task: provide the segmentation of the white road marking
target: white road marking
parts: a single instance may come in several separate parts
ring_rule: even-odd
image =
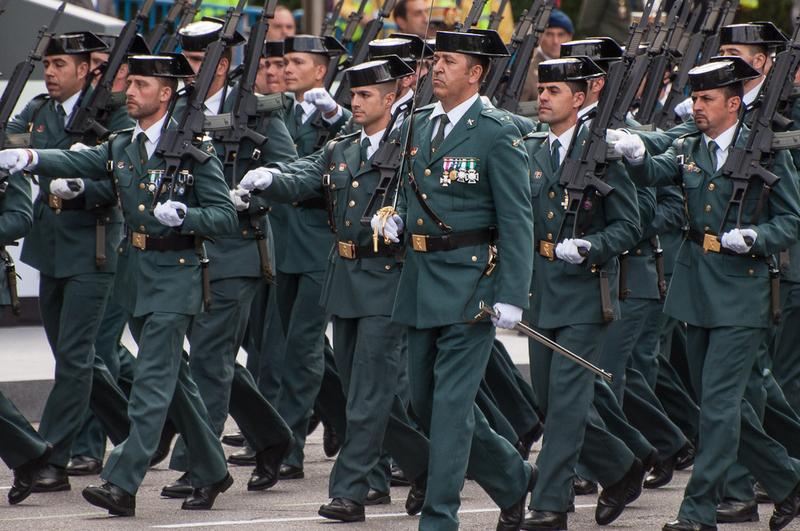
[[[106,512],[91,512],[87,513],[62,514],[54,515],[36,516],[28,517],[0,518],[0,522],[26,521],[33,520],[41,520],[58,519],[67,518],[86,517],[105,516],[109,514]]]

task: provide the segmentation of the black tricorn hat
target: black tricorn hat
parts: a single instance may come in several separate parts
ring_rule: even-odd
[[[604,76],[606,72],[596,64],[590,57],[584,56],[577,56],[543,61],[538,65],[539,83],[549,83],[562,82],[581,81]]]
[[[417,61],[423,58],[428,58],[433,56],[433,48],[424,40],[420,37],[414,34],[398,33],[391,33],[388,38],[372,40],[369,44],[369,57],[373,59],[390,55],[396,55],[405,61],[410,67],[415,68]]]
[[[720,35],[719,39],[720,45],[733,44],[745,44],[770,47],[784,45],[788,40],[785,34],[780,30],[771,22],[751,22],[753,23],[736,24],[724,26],[720,30]]]
[[[425,39],[425,42],[428,47],[431,51],[433,54],[436,50],[436,38],[435,37],[431,38]]]
[[[689,72],[689,80],[693,91],[702,91],[720,88],[760,77],[761,74],[740,57],[734,56],[718,56],[712,58],[708,63],[692,68]]]
[[[468,32],[461,32],[439,31],[436,35],[436,50],[442,52],[448,52],[487,57],[500,57],[509,55],[508,50],[499,34],[493,30],[482,30],[473,28]]]
[[[193,77],[195,73],[188,61],[182,54],[176,53],[166,53],[157,55],[132,55],[128,57],[129,71],[129,75],[137,75],[151,77],[180,78]]]
[[[183,51],[198,52],[204,51],[212,43],[219,39],[219,35],[224,25],[224,20],[213,17],[203,17],[201,20],[190,23],[178,30],[179,40],[181,47]],[[233,40],[229,46],[237,46],[247,41],[245,38],[238,30],[235,31]]]
[[[561,44],[560,51],[560,58],[580,56],[586,56],[590,58],[599,66],[607,71],[610,64],[622,58],[624,52],[621,46],[613,39],[609,37],[591,37],[586,39],[569,41]]]
[[[266,41],[264,45],[263,52],[263,57],[282,57],[284,54],[284,41]]]
[[[359,64],[349,68],[344,71],[350,82],[350,86],[353,88],[384,83],[392,81],[413,74],[414,70],[408,66],[406,62],[396,55],[391,55]]]
[[[132,40],[127,52],[126,55],[149,55],[152,53],[143,36],[137,33]],[[109,52],[112,51],[118,38],[118,35],[104,33],[96,34],[102,41],[106,43]]]
[[[86,31],[67,33],[53,37],[49,42],[44,55],[62,55],[83,54],[95,51],[107,51],[108,47],[104,41],[94,33]]]
[[[303,34],[287,37],[284,42],[284,53],[291,53],[295,52],[320,54],[324,55],[333,56],[339,55],[347,53],[347,50],[342,43],[332,36],[319,36]]]

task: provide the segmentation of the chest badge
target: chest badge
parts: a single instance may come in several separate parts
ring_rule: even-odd
[[[39,124],[35,129],[37,133],[43,133],[45,130],[45,125],[43,124]]]
[[[410,150],[410,154],[412,157],[416,156],[418,149],[418,147],[412,147]]]
[[[543,175],[543,172],[540,170],[536,170],[534,173],[533,178],[539,180],[537,179],[541,179]]]
[[[347,164],[343,162],[341,162],[338,167],[338,171],[343,172],[347,169]]]
[[[474,125],[475,121],[471,118],[467,120],[467,125],[470,126]]]
[[[123,161],[118,161],[117,164],[117,168],[120,169],[124,169],[125,167],[125,162]]]
[[[687,164],[683,164],[682,166],[685,171],[693,173],[698,173],[702,170],[693,162],[695,161],[691,161]]]

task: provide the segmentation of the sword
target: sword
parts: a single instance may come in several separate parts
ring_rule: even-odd
[[[597,375],[610,383],[613,379],[613,375],[560,345],[532,328],[527,324],[523,322],[519,322],[514,327],[515,330],[553,350],[555,352],[567,358]],[[499,314],[491,307],[480,301],[480,312],[474,319],[479,320],[486,316],[495,317],[499,317]]]

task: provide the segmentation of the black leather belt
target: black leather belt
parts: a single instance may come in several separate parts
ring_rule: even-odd
[[[703,248],[705,254],[709,252],[734,256],[755,256],[759,259],[764,257],[754,255],[751,253],[738,253],[726,248],[722,247],[719,237],[710,233],[702,233],[694,229],[690,229],[687,235],[687,239]]]
[[[318,197],[320,198],[313,198],[300,201],[291,204],[295,207],[301,207],[311,209],[327,210],[327,206],[324,198]]]
[[[173,251],[195,249],[195,236],[175,235],[160,237],[152,237],[142,233],[135,232],[131,232],[130,236],[132,245],[140,250],[155,251]]]
[[[456,249],[467,246],[473,245],[494,243],[497,238],[497,231],[495,227],[490,228],[459,232],[436,236],[432,235],[425,235],[411,234],[412,249],[417,252],[426,252],[447,251]]]
[[[46,194],[41,192],[39,196],[43,203],[47,205],[52,209],[57,211],[64,210],[85,210],[86,208],[85,196],[81,195],[73,199],[63,199],[53,194]]]
[[[402,251],[400,247],[396,246],[388,246],[380,243],[376,253],[373,244],[363,245],[359,246],[352,242],[346,241],[338,241],[337,244],[339,256],[349,260],[353,260],[380,257],[391,257],[398,256]]]

